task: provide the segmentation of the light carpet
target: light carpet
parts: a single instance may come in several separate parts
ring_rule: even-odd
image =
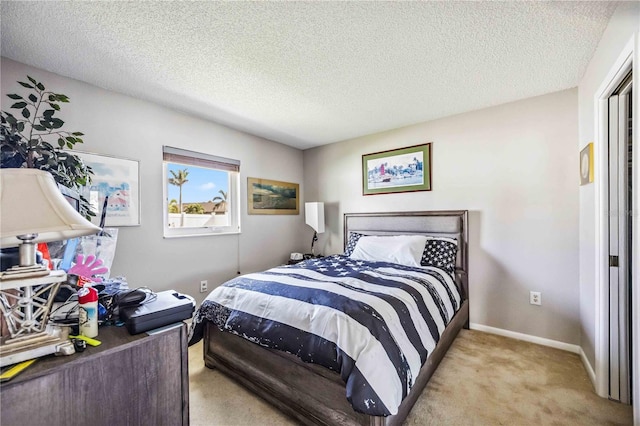
[[[632,425],[632,408],[597,396],[578,355],[569,352],[472,330],[462,330],[413,408],[405,423],[409,425]],[[201,342],[189,348],[190,410],[191,425],[295,425],[295,422],[218,371],[205,368],[203,360],[203,347]]]

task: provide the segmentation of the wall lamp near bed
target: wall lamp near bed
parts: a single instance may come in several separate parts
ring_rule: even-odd
[[[324,202],[306,202],[305,205],[305,223],[314,229],[314,234],[312,239],[311,248],[311,255],[315,258],[314,247],[315,243],[318,239],[316,234],[325,232],[324,209]]]
[[[52,271],[36,263],[36,243],[58,241],[97,233],[100,229],[80,215],[67,201],[58,188],[51,174],[39,169],[0,169],[0,249],[19,247],[19,264],[0,274],[0,310],[2,314],[2,329],[0,343],[0,367],[51,353],[73,353],[73,348],[61,329],[48,324],[49,311],[59,285],[67,279],[63,270]]]

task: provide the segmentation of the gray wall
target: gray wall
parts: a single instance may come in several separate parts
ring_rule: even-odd
[[[579,85],[579,136],[578,149],[582,149],[588,142],[594,142],[595,172],[595,183],[580,187],[580,257],[579,261],[580,283],[580,306],[583,335],[581,346],[591,366],[595,370],[597,361],[601,370],[608,368],[605,359],[596,360],[596,318],[600,318],[605,322],[608,312],[599,312],[599,299],[596,295],[601,291],[597,284],[599,270],[596,257],[596,246],[600,238],[598,234],[599,222],[596,213],[598,206],[600,170],[598,166],[603,158],[602,153],[606,153],[606,141],[602,141],[595,131],[595,97],[625,46],[634,35],[637,39],[640,29],[640,3],[622,3],[614,13]],[[638,89],[632,91],[635,99],[634,109],[637,117]],[[636,41],[636,54],[640,55],[638,42]],[[638,61],[636,56],[636,71]],[[634,159],[635,165],[639,164]],[[604,323],[600,326],[605,327]]]
[[[199,280],[208,279],[210,289],[235,276],[238,270],[244,273],[275,266],[287,260],[291,251],[303,251],[311,237],[311,230],[304,223],[303,210],[296,216],[279,216],[248,215],[246,205],[246,177],[255,177],[300,183],[303,189],[302,151],[241,132],[173,110],[24,65],[2,57],[1,70],[1,94],[2,110],[8,110],[11,101],[5,94],[26,92],[15,81],[26,80],[27,74],[42,82],[48,89],[68,95],[72,102],[63,105],[60,116],[66,123],[64,129],[85,132],[84,143],[75,149],[79,150],[139,160],[141,180],[141,225],[137,227],[120,227],[117,248],[111,276],[125,276],[131,287],[148,286],[155,290],[173,289],[190,294],[200,300],[204,295],[199,293]],[[164,239],[162,215],[162,144],[241,160],[242,235],[233,235]]]
[[[342,215],[347,212],[466,209],[470,210],[470,276],[471,322],[572,344],[580,344],[578,290],[578,155],[577,89],[572,89],[521,101],[304,151],[304,184],[309,199],[327,202],[326,220],[328,228],[320,237],[319,245],[326,254],[342,251]],[[362,196],[361,158],[362,154],[409,146],[433,141],[433,191],[427,192]],[[542,306],[529,305],[529,290],[542,291]]]

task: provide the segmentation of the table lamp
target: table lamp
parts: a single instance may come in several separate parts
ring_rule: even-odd
[[[2,338],[0,342],[0,367],[51,353],[73,353],[73,346],[66,338],[60,328],[48,325],[49,312],[60,283],[66,281],[66,273],[60,270],[50,271],[45,267],[36,263],[36,244],[73,238],[98,233],[100,229],[80,215],[67,201],[58,188],[51,174],[42,170],[21,168],[17,169],[0,169],[0,248],[19,247],[19,264],[0,274],[0,307],[3,317]]]
[[[322,233],[325,231],[324,212],[324,202],[306,202],[305,205],[305,221],[307,225],[311,226],[314,230],[314,234],[312,239],[311,248],[311,255],[315,257],[314,249],[314,245],[317,240],[317,233]]]

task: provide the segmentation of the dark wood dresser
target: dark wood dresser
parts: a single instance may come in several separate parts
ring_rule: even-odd
[[[0,385],[0,421],[2,426],[27,425],[189,425],[187,325],[183,322],[137,335],[130,335],[124,327],[100,327],[97,339],[103,343],[96,347],[88,346],[84,352],[62,357],[48,356],[41,359],[10,381]]]

